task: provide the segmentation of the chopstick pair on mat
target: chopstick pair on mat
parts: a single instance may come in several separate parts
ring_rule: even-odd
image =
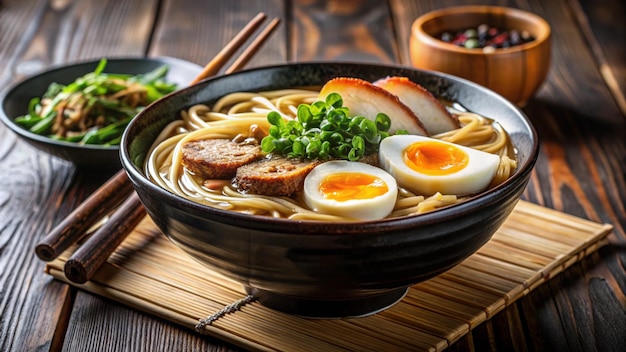
[[[122,169],[92,194],[37,244],[35,251],[39,258],[46,261],[52,261],[73,244],[81,239],[100,221],[109,214],[111,215],[72,255],[67,261],[64,268],[65,275],[70,281],[80,284],[86,283],[144,217],[146,212],[129,179],[126,172]],[[259,13],[205,66],[201,72],[189,85],[194,84],[217,73],[243,44],[247,41],[265,20],[267,16],[263,13]],[[254,56],[281,22],[278,18],[274,18],[236,59],[224,73],[229,74],[239,70]]]

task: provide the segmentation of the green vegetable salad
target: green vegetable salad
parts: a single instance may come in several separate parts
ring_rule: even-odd
[[[52,83],[41,98],[35,97],[30,102],[27,115],[16,118],[15,122],[37,134],[60,140],[82,144],[118,145],[125,128],[132,118],[147,105],[176,89],[176,84],[165,82],[164,78],[169,68],[164,65],[144,74],[137,75],[105,73],[107,59],[102,59],[94,71],[79,78],[67,85]]]

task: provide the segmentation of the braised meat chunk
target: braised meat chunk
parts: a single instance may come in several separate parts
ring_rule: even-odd
[[[303,187],[305,177],[321,161],[281,158],[271,158],[259,160],[241,167],[237,170],[234,182],[239,191],[247,193],[275,196],[291,196]]]
[[[234,177],[239,167],[252,162],[262,157],[261,147],[253,144],[243,144],[234,142],[227,139],[209,139],[207,140],[198,140],[189,142],[183,145],[182,149],[183,157],[182,162],[185,167],[195,174],[206,179],[230,179]]]

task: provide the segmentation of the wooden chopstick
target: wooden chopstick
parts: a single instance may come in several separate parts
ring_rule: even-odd
[[[109,213],[126,197],[131,194],[121,206],[112,214],[110,219],[89,238],[71,257],[65,264],[65,274],[69,280],[78,283],[86,283],[102,264],[107,260],[109,256],[146,214],[145,209],[136,193],[132,190],[132,186],[124,169],[120,170],[49,233],[36,247],[36,254],[42,259],[48,261],[54,260],[57,256],[71,245],[82,238],[87,230],[105,215]],[[266,17],[262,12],[255,17],[203,68],[201,73],[192,81],[190,85],[217,73],[239,47],[247,40]],[[279,19],[274,19],[270,24],[225,72],[232,73],[242,67],[259,49],[279,23]]]
[[[217,55],[204,67],[202,71],[190,84],[190,86],[208,77],[215,75],[224,64],[230,59],[237,49],[241,47],[243,44],[252,34],[266,18],[265,14],[261,12],[254,17]]]
[[[35,248],[35,252],[39,258],[48,261],[54,260],[60,254],[75,242],[81,239],[86,233],[89,228],[113,209],[119,205],[133,190],[132,185],[128,179],[125,172],[118,172],[96,191],[54,228],[50,232]]]
[[[108,180],[106,183],[93,193],[60,223],[45,237],[36,245],[35,251],[39,258],[46,261],[53,260],[71,245],[82,238],[86,233],[90,227],[116,207],[133,191],[132,185],[128,179],[126,173],[121,171]]]
[[[113,214],[107,222],[101,227],[80,247],[76,251],[65,263],[64,270],[66,277],[73,282],[82,284],[87,282],[108,258],[113,251],[120,245],[127,236],[139,223],[145,217],[146,212],[136,192],[132,192],[131,194]]]
[[[270,36],[280,23],[280,19],[274,18],[268,25],[256,38],[242,53],[236,60],[225,72],[225,74],[229,74],[235,72],[239,70],[246,65],[250,58],[254,56],[254,55],[265,42],[269,36]]]

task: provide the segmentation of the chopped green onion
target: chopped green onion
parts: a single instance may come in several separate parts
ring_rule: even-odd
[[[378,151],[379,142],[388,136],[391,125],[391,120],[385,113],[379,113],[374,122],[362,116],[350,116],[348,107],[343,107],[343,99],[338,93],[332,93],[326,97],[325,101],[316,101],[311,104],[299,104],[296,119],[286,121],[278,112],[273,111],[267,114],[267,119],[270,124],[269,133],[261,142],[261,147],[264,152],[278,154],[289,157],[307,159],[342,159],[354,161]]]

